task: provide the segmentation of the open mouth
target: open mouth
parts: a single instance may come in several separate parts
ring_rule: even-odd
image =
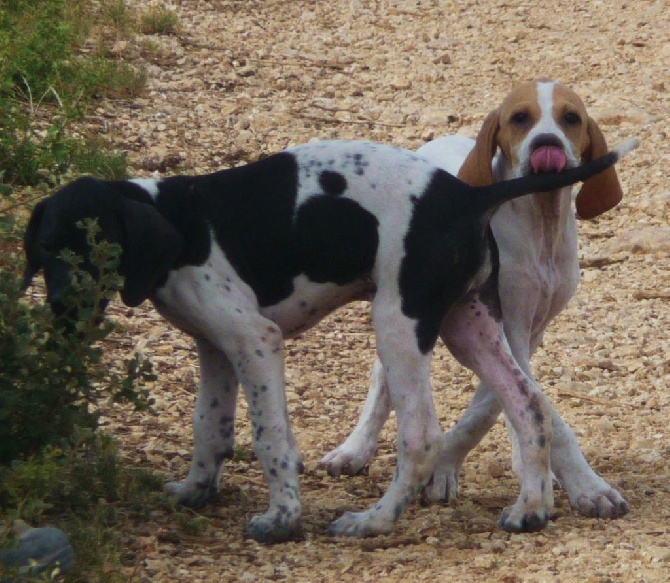
[[[533,173],[548,172],[560,172],[567,166],[567,158],[563,149],[559,147],[546,145],[539,147],[532,152],[530,159],[530,165]]]

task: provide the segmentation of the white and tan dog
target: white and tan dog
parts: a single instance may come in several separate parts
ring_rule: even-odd
[[[462,136],[442,137],[423,146],[417,152],[472,185],[483,185],[541,172],[563,170],[600,155],[608,149],[601,132],[586,110],[581,100],[568,86],[545,80],[520,84],[485,121],[476,141]],[[499,288],[505,335],[518,365],[530,376],[530,358],[542,341],[547,324],[562,311],[576,290],[579,278],[577,227],[571,187],[564,187],[549,195],[532,195],[505,203],[496,212],[491,223],[500,256]],[[496,337],[494,331],[473,327],[467,315],[470,309],[468,297],[453,308],[444,321],[439,334],[457,359],[478,374],[481,382],[468,409],[456,426],[445,434],[445,449],[426,494],[433,501],[457,498],[458,476],[464,459],[494,424],[501,410],[495,387],[515,373],[502,368],[489,339]],[[626,500],[591,468],[583,457],[573,432],[551,405],[551,468],[566,490],[571,506],[586,516],[614,518],[629,512]],[[383,369],[375,364],[370,391],[357,427],[345,442],[322,459],[321,464],[332,475],[360,472],[375,451],[378,434],[391,409]],[[623,196],[614,168],[589,179],[577,194],[575,204],[580,218],[592,218],[614,207]],[[515,431],[510,430],[514,446],[513,467],[523,483],[528,479]],[[511,531],[520,525],[505,519],[505,512],[501,524]],[[524,525],[524,530],[535,530],[544,524]],[[552,497],[547,495],[543,504],[551,504]]]

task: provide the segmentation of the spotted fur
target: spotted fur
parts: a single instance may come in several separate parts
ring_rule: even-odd
[[[434,412],[429,383],[430,358],[443,316],[474,285],[481,266],[490,260],[489,217],[497,204],[531,191],[549,189],[583,179],[615,163],[620,151],[569,172],[540,175],[484,187],[470,187],[412,152],[374,143],[335,141],[302,145],[249,165],[202,176],[178,176],[161,180],[103,181],[86,178],[75,181],[36,207],[26,230],[27,286],[37,269],[44,268],[48,299],[57,314],[63,312],[62,297],[70,275],[57,253],[66,246],[86,256],[87,249],[75,222],[85,217],[98,218],[103,236],[123,246],[120,270],[125,279],[121,300],[133,307],[148,298],[166,318],[196,339],[201,375],[193,422],[195,450],[186,480],[168,485],[168,492],[183,504],[196,507],[206,504],[217,489],[224,460],[232,455],[237,385],[242,385],[251,417],[254,447],[269,488],[269,510],[248,522],[246,535],[263,542],[285,541],[301,536],[301,509],[298,491],[299,456],[288,418],[284,386],[284,340],[313,325],[337,307],[360,297],[370,296],[378,350],[398,417],[398,467],[395,479],[382,499],[365,512],[345,514],[331,526],[334,534],[360,536],[389,532],[403,509],[430,477],[442,449],[442,434]],[[532,423],[527,432],[537,438],[539,429]]]

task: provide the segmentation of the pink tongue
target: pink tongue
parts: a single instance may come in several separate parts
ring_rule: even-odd
[[[563,150],[554,146],[543,146],[532,152],[530,160],[533,171],[537,173],[542,172],[551,172],[549,171],[560,172],[566,167],[566,157]]]

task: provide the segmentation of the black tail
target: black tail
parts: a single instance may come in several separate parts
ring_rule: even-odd
[[[607,169],[639,145],[639,140],[631,139],[623,142],[606,155],[577,167],[564,170],[560,172],[552,172],[533,174],[523,177],[500,182],[491,185],[480,187],[472,187],[472,201],[480,212],[483,213],[505,202],[521,196],[536,192],[549,192],[585,180]]]

